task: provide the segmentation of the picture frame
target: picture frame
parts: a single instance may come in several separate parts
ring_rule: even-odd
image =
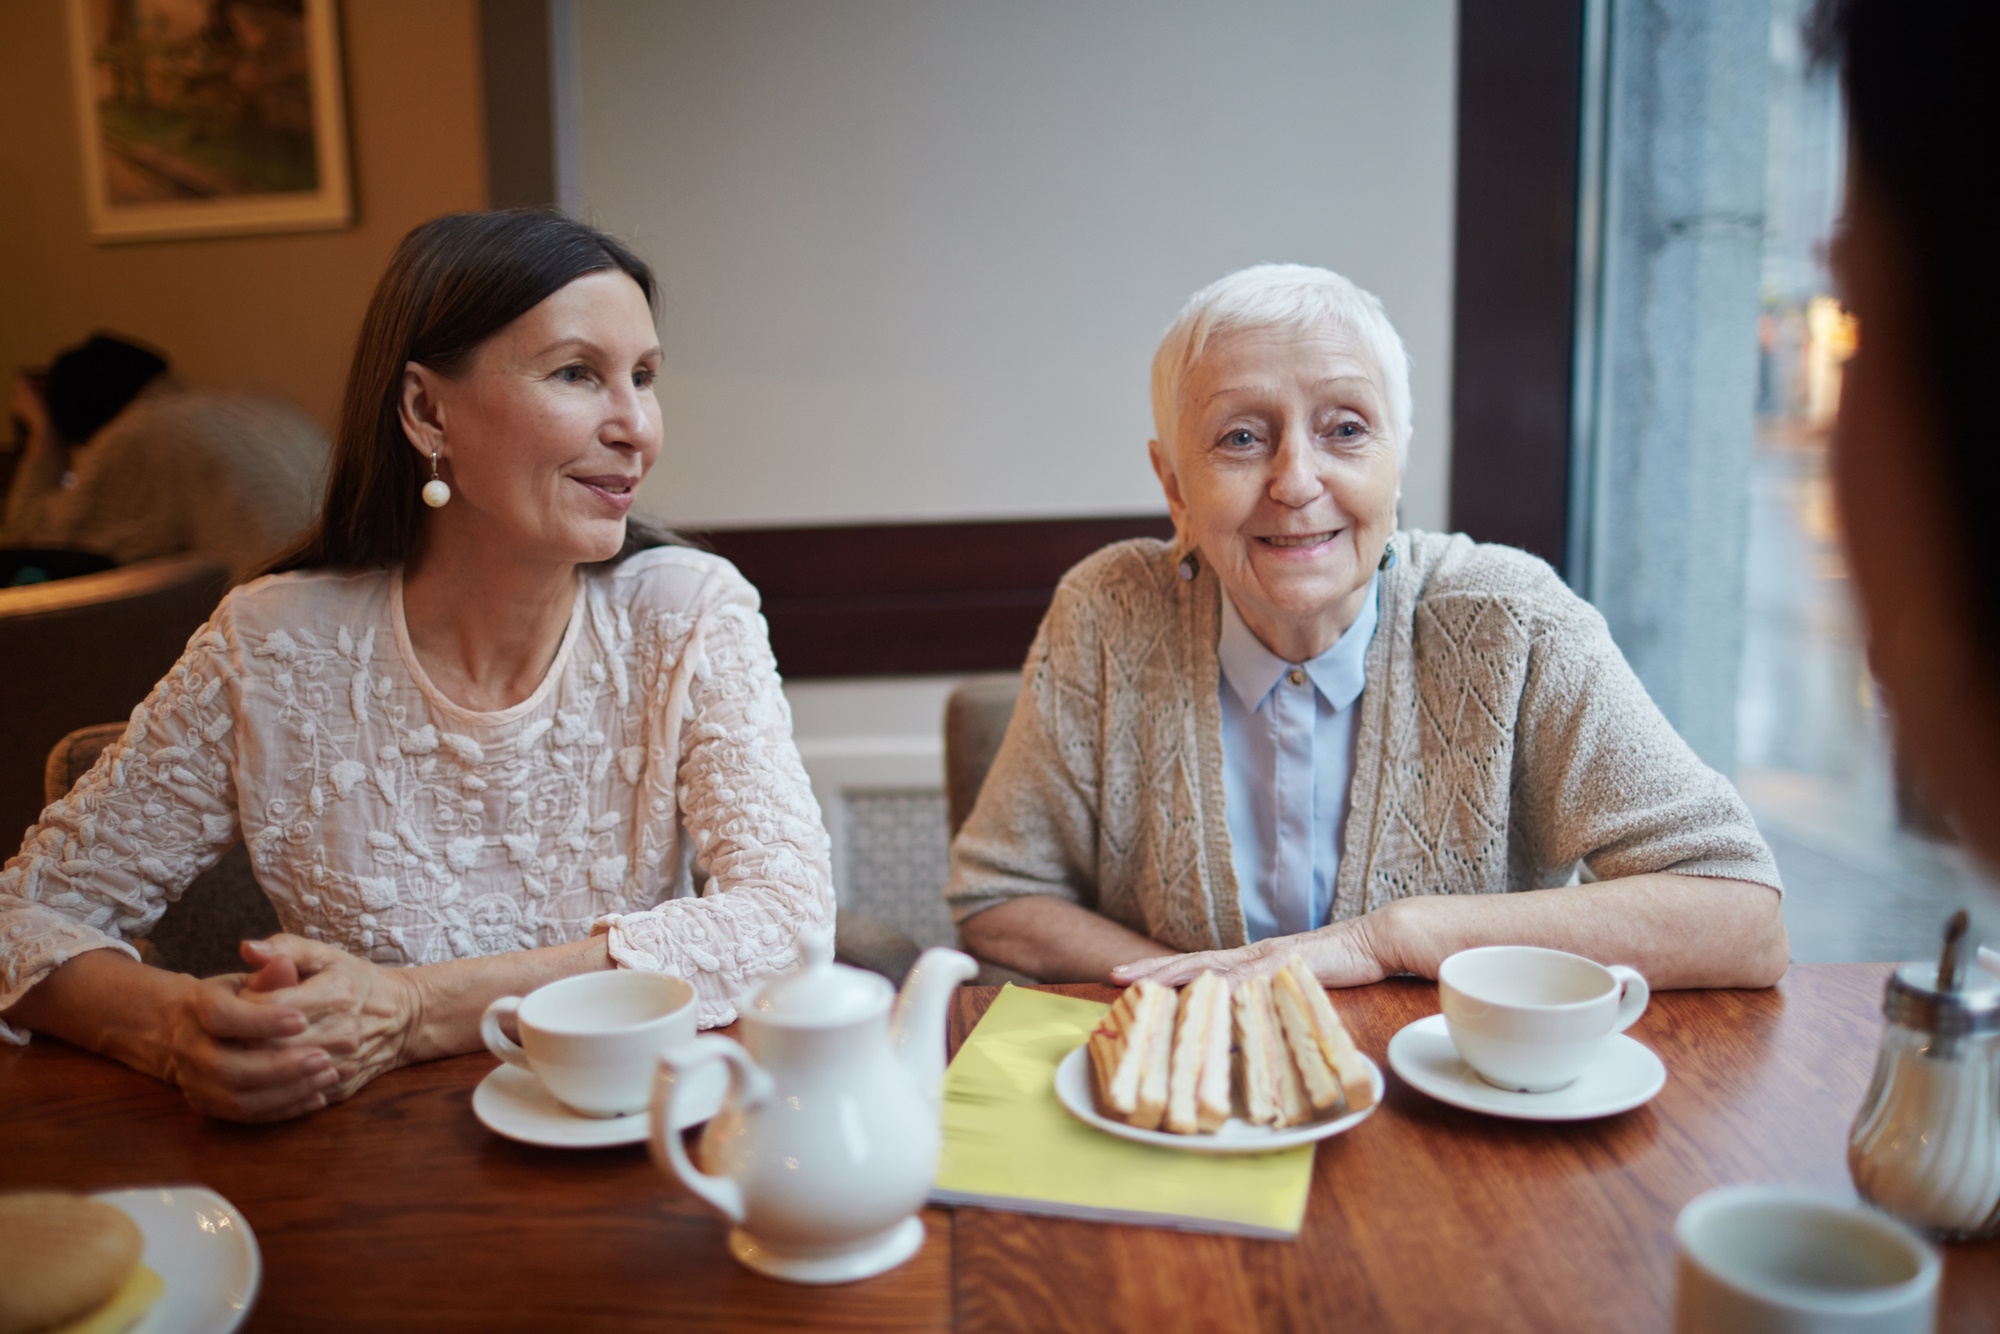
[[[353,220],[336,0],[66,0],[89,234],[100,243],[343,228]]]

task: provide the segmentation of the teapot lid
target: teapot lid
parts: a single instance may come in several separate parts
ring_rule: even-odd
[[[895,993],[886,979],[877,974],[834,962],[833,930],[829,927],[804,930],[800,936],[801,967],[769,980],[738,1008],[748,1018],[782,1027],[834,1027],[886,1013]]]

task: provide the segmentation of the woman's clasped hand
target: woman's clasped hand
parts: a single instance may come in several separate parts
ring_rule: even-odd
[[[163,1075],[179,1086],[195,1109],[227,1120],[276,1121],[315,1110],[349,1097],[377,1075],[408,1061],[423,1009],[413,974],[377,965],[304,937],[282,934],[263,941],[244,941],[240,950],[253,971],[188,981],[163,1012]]]

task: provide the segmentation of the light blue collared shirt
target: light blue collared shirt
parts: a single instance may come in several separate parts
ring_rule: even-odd
[[[1291,664],[1271,653],[1248,628],[1224,590],[1218,648],[1226,817],[1248,941],[1300,933],[1326,924],[1331,915],[1354,763],[1356,703],[1365,686],[1365,655],[1377,625],[1379,576],[1371,584],[1360,615],[1334,645],[1307,663]]]

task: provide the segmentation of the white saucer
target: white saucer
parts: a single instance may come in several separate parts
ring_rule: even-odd
[[[1385,1084],[1380,1069],[1366,1055],[1375,1100],[1364,1110],[1341,1117],[1282,1128],[1259,1126],[1234,1115],[1214,1133],[1187,1135],[1139,1128],[1104,1116],[1096,1109],[1086,1046],[1079,1046],[1058,1064],[1054,1082],[1058,1099],[1067,1111],[1095,1129],[1136,1142],[1197,1154],[1228,1155],[1271,1153],[1307,1144],[1344,1132],[1366,1119],[1380,1105]]]
[[[1406,1083],[1441,1102],[1472,1111],[1523,1120],[1558,1121],[1593,1119],[1631,1110],[1651,1100],[1664,1086],[1667,1071],[1655,1052],[1625,1034],[1612,1035],[1601,1057],[1567,1087],[1542,1094],[1500,1089],[1484,1081],[1460,1058],[1449,1036],[1442,1013],[1410,1023],[1392,1038],[1386,1055],[1391,1066]]]
[[[482,1080],[473,1094],[473,1110],[480,1121],[498,1134],[524,1143],[553,1148],[594,1148],[644,1143],[649,1135],[649,1113],[644,1111],[608,1118],[585,1117],[564,1107],[531,1072],[503,1063]],[[684,1098],[676,1129],[684,1130],[708,1120],[720,1109],[727,1087],[727,1068],[718,1061],[698,1067],[693,1077],[697,1084]]]
[[[98,1192],[93,1196],[117,1207],[133,1219],[145,1237],[142,1263],[157,1272],[165,1284],[163,1294],[131,1329],[130,1334],[227,1334],[240,1326],[254,1302],[261,1281],[261,1255],[253,1233],[239,1212],[225,1198],[201,1186],[182,1185]]]

